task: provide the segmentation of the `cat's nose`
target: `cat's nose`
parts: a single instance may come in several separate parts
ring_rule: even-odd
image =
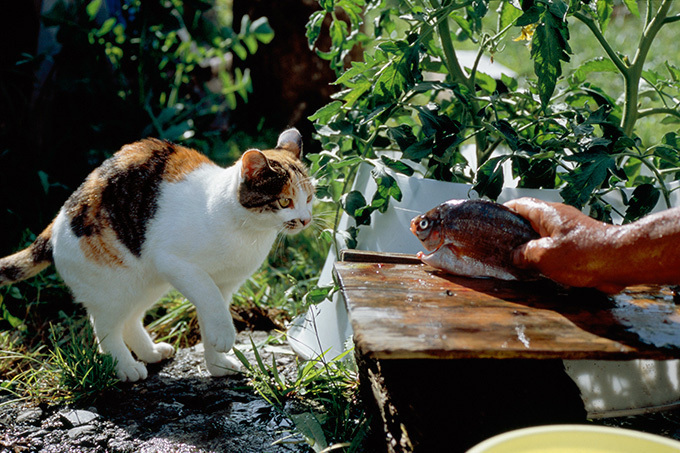
[[[304,228],[305,227],[311,222],[311,218],[303,218],[299,220]]]

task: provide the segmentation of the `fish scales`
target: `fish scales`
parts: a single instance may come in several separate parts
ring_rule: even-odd
[[[514,267],[512,263],[512,251],[518,246],[539,237],[528,221],[503,205],[485,200],[450,200],[413,219],[411,223],[411,230],[431,253],[427,256],[422,252],[418,254],[422,261],[437,268],[459,275],[474,277],[493,277],[507,280],[531,278],[535,275]]]

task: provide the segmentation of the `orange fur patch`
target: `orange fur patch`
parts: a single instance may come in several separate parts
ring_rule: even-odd
[[[164,181],[169,182],[177,182],[182,180],[185,176],[204,164],[212,164],[212,162],[209,158],[195,150],[179,146],[175,146],[175,152],[171,154],[168,160],[163,177]]]
[[[86,258],[91,261],[101,265],[105,265],[113,267],[126,267],[115,244],[118,241],[114,232],[110,229],[104,229],[98,234],[82,237],[80,240],[80,246]]]

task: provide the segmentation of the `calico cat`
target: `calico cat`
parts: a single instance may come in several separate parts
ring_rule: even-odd
[[[117,360],[117,377],[123,381],[136,381],[148,377],[145,363],[155,363],[173,355],[174,348],[166,343],[154,343],[142,324],[144,313],[173,286],[195,305],[204,345],[207,370],[217,376],[231,374],[239,369],[239,362],[225,354],[233,347],[236,333],[229,310],[232,295],[264,261],[279,232],[294,234],[308,226],[312,219],[313,186],[301,160],[302,140],[297,129],[289,129],[280,135],[275,149],[262,151],[253,149],[246,151],[234,165],[228,168],[219,167],[199,152],[164,141],[148,139],[125,146],[91,173],[65,203],[54,220],[28,248],[0,260],[0,286],[31,277],[53,263],[77,301],[86,307],[102,350]]]

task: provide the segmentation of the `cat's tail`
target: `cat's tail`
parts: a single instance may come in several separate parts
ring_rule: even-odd
[[[51,242],[52,230],[52,224],[50,224],[36,239],[29,247],[6,257],[0,259],[0,286],[17,282],[34,276],[53,263],[53,251]]]

